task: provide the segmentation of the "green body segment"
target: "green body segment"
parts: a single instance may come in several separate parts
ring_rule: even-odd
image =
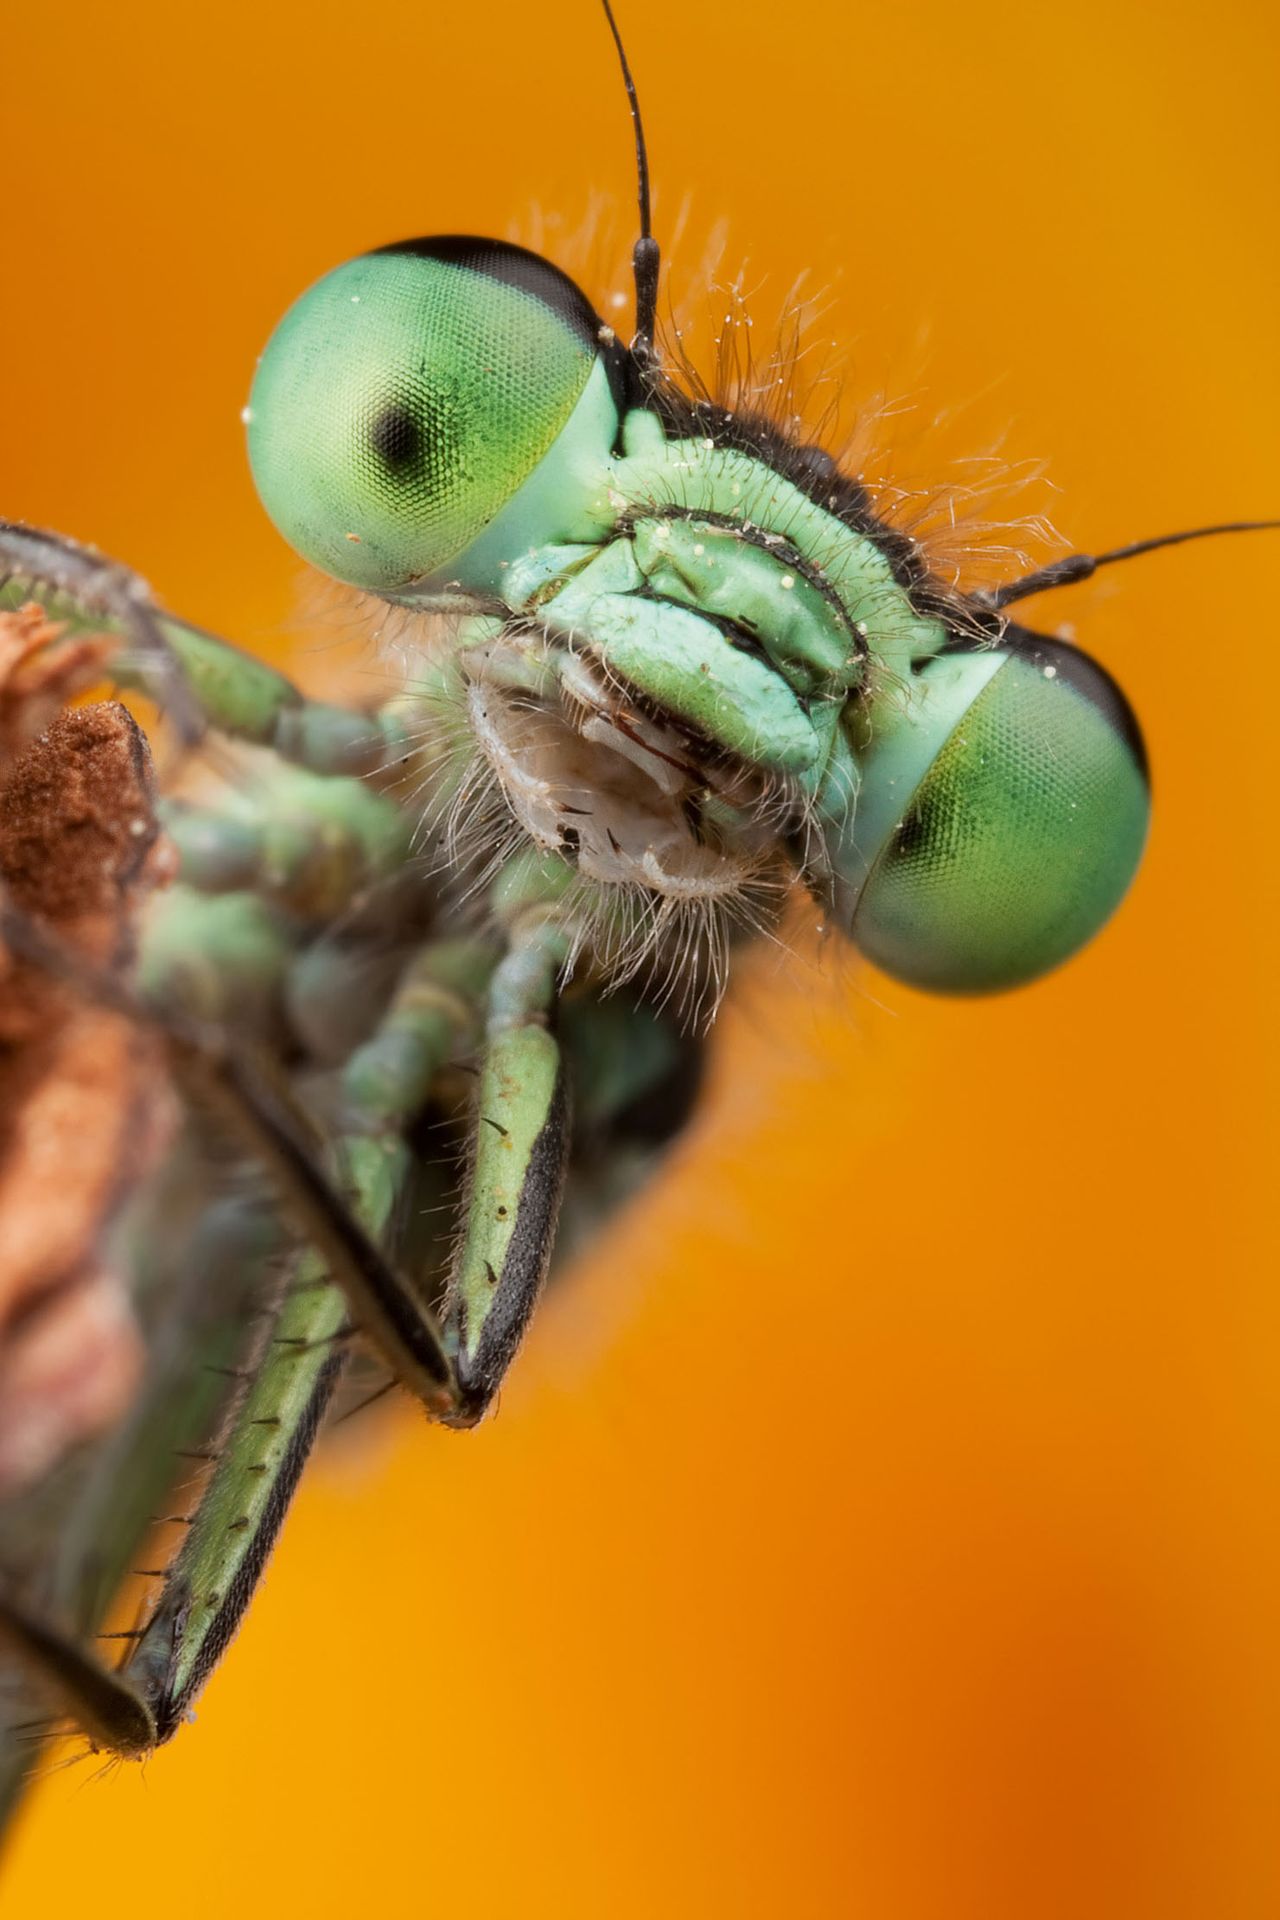
[[[269,1325],[242,1398],[219,1441],[208,1484],[185,1524],[185,1538],[167,1573],[161,1597],[124,1673],[154,1716],[158,1741],[171,1736],[240,1621],[245,1590],[252,1590],[275,1537],[299,1471],[336,1381],[343,1355],[340,1340],[348,1312],[343,1294],[325,1280],[323,1267],[314,1256],[304,1256],[277,1317]],[[373,1168],[362,1210],[370,1224],[388,1206],[385,1162]]]
[[[786,679],[773,666],[746,650],[747,632],[738,646],[725,624],[702,616],[694,583],[686,581],[679,599],[655,598],[641,589],[661,587],[663,568],[651,538],[619,538],[572,564],[568,579],[550,589],[541,580],[530,592],[527,572],[521,576],[521,612],[527,607],[547,630],[584,649],[641,694],[729,752],[749,761],[801,777],[819,758],[820,742],[810,717]],[[714,580],[712,600],[733,590]],[[686,542],[677,525],[673,541],[678,554]],[[758,605],[767,605],[767,591],[758,584]],[[778,564],[761,555],[765,568],[779,573]],[[646,554],[652,564],[647,576],[641,561]]]
[[[346,1129],[376,1133],[401,1128],[424,1106],[432,1081],[445,1064],[452,1050],[473,1040],[479,1023],[479,1006],[496,962],[495,949],[489,942],[461,939],[428,945],[407,967],[389,1007],[374,1034],[351,1054],[342,1074],[342,1112]]]
[[[263,1038],[278,1029],[284,984],[295,946],[287,928],[266,901],[248,892],[207,893],[178,883],[154,901],[139,959],[138,985],[149,1003],[161,1007],[180,1007],[196,1018],[215,1023],[234,1016],[241,1030]]]
[[[695,518],[669,517],[637,521],[632,534],[638,564],[652,592],[731,622],[763,645],[776,669],[799,694],[845,695],[863,676],[863,655],[851,645],[849,624],[833,594],[824,593],[781,552],[751,543],[738,528]]]
[[[246,741],[273,748],[283,758],[320,774],[363,775],[381,764],[387,748],[371,717],[348,708],[307,700],[287,678],[261,660],[169,615],[157,622],[166,644],[171,648],[207,722]],[[150,691],[152,677],[146,660],[130,663],[126,657],[120,664],[120,679]]]
[[[511,1357],[546,1276],[569,1149],[569,1097],[564,1061],[550,1022],[558,977],[569,951],[569,930],[535,910],[515,922],[508,951],[493,975],[488,998],[487,1035],[476,1114],[473,1172],[466,1213],[466,1231],[445,1307],[445,1324],[456,1344],[456,1362],[465,1397],[486,1403]]]
[[[345,1357],[351,1312],[349,1298],[316,1252],[302,1255],[245,1375],[246,1383],[213,1450],[214,1462],[166,1577],[163,1593],[121,1679],[134,1690],[154,1722],[153,1744],[172,1735],[233,1633],[267,1557]],[[383,1242],[410,1177],[413,1157],[398,1130],[423,1106],[434,1078],[474,1023],[476,1002],[493,960],[477,942],[457,941],[424,949],[367,1045],[354,1055],[344,1076],[345,1129],[333,1151],[357,1218],[373,1239]],[[411,1041],[412,1072],[406,1070],[405,1041]]]
[[[819,753],[819,740],[802,706],[780,676],[764,663],[738,650],[719,627],[689,611],[636,596],[605,594],[592,601],[587,624],[576,632],[591,651],[643,695],[731,753],[751,762],[801,776],[812,767]],[[548,617],[556,619],[560,611],[553,600]]]
[[[706,512],[774,538],[803,558],[843,610],[857,641],[850,640],[848,672],[856,674],[855,660],[865,639],[877,677],[883,681],[907,673],[912,663],[940,651],[949,636],[942,620],[919,613],[896,577],[887,554],[870,535],[852,528],[759,458],[706,440],[667,439],[654,415],[637,411],[628,415],[624,424],[625,457],[613,465],[608,478],[614,495],[638,514],[655,509],[692,515]]]
[[[323,775],[277,763],[257,782],[250,776],[238,790],[227,790],[216,806],[188,807],[179,802],[166,808],[165,821],[178,852],[181,879],[210,891],[236,891],[250,886],[295,912],[316,920],[333,916],[356,895],[402,874],[411,857],[413,823],[395,799],[366,780]]]

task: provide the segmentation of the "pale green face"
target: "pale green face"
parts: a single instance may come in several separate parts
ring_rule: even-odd
[[[975,993],[1017,986],[1053,968],[1087,942],[1115,910],[1133,877],[1146,836],[1150,803],[1145,754],[1131,709],[1116,684],[1086,656],[1060,642],[1028,642],[1014,650],[954,656],[930,664],[941,674],[972,674],[974,698],[958,715],[954,709],[896,798],[893,826],[877,856],[855,912],[852,935],[867,956],[900,979],[935,991]],[[892,777],[897,744],[891,737],[879,755],[881,777]],[[867,781],[877,777],[873,752]]]
[[[447,238],[407,243],[362,256],[331,272],[303,295],[280,322],[260,361],[247,414],[250,461],[260,497],[279,530],[305,558],[344,582],[387,594],[456,565],[544,460],[575,414],[601,357],[600,324],[580,291],[555,267],[522,249],[484,240]],[[605,397],[592,415],[592,429],[606,454],[612,418],[605,381],[596,380]],[[556,501],[543,507],[547,539],[556,538]]]

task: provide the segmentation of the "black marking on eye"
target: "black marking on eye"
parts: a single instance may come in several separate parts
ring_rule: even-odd
[[[949,779],[940,784],[927,775],[886,846],[874,871],[883,872],[916,864],[929,869],[951,868],[982,835],[981,818],[973,812],[968,795]]]
[[[424,443],[421,428],[416,416],[400,402],[391,402],[371,421],[368,431],[370,445],[384,466],[392,473],[397,475],[418,469]]]

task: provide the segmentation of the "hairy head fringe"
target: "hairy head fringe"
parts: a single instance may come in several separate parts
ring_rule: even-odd
[[[1047,486],[1042,462],[1012,462],[997,440],[984,454],[950,461],[943,477],[937,474],[937,443],[976,402],[938,404],[932,395],[870,388],[853,377],[851,347],[831,337],[827,326],[837,289],[813,287],[803,270],[780,295],[770,295],[766,276],[730,264],[727,224],[715,223],[698,244],[690,196],[685,195],[668,225],[658,339],[664,381],[688,402],[758,422],[795,448],[823,450],[843,478],[865,488],[876,517],[886,528],[915,542],[940,594],[964,623],[963,595],[1026,572],[1063,546],[1044,509]],[[602,317],[625,338],[632,306],[630,251],[635,232],[632,206],[614,196],[594,194],[576,217],[534,208],[509,236],[550,255],[593,296]],[[927,458],[932,439],[934,473],[916,480],[916,462]],[[907,348],[919,362],[920,344],[912,341]]]

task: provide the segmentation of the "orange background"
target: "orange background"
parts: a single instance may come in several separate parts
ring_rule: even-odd
[[[1275,1289],[1275,590],[1280,548],[1264,535],[1147,560],[1044,605],[1123,675],[1150,734],[1158,804],[1149,860],[1118,923],[1059,978],[989,1005],[936,1004],[864,972],[761,969],[724,1019],[706,1120],[680,1163],[549,1303],[491,1423],[462,1441],[404,1411],[350,1435],[309,1477],[249,1622],[187,1731],[144,1770],[62,1772],[37,1797],[8,1864],[6,1915],[464,1913],[470,1916],[869,1916],[877,1920],[1270,1915],[1280,1909],[1280,1312]],[[912,396],[890,436],[914,481],[997,445],[1011,466],[1048,456],[1056,492],[997,486],[997,507],[1051,510],[1066,542],[1090,548],[1205,520],[1277,512],[1277,13],[1265,4],[879,5],[623,4],[660,184],[659,230],[692,194],[683,286],[722,215],[764,324],[800,266],[830,292],[820,332],[851,348],[849,392]],[[246,5],[14,8],[4,28],[3,512],[64,528],[129,560],[191,618],[318,667],[292,635],[299,574],[252,497],[236,415],[268,328],[302,285],[351,252],[416,231],[508,228],[535,203],[576,225],[597,188],[629,210],[628,133],[605,30],[588,1]]]

